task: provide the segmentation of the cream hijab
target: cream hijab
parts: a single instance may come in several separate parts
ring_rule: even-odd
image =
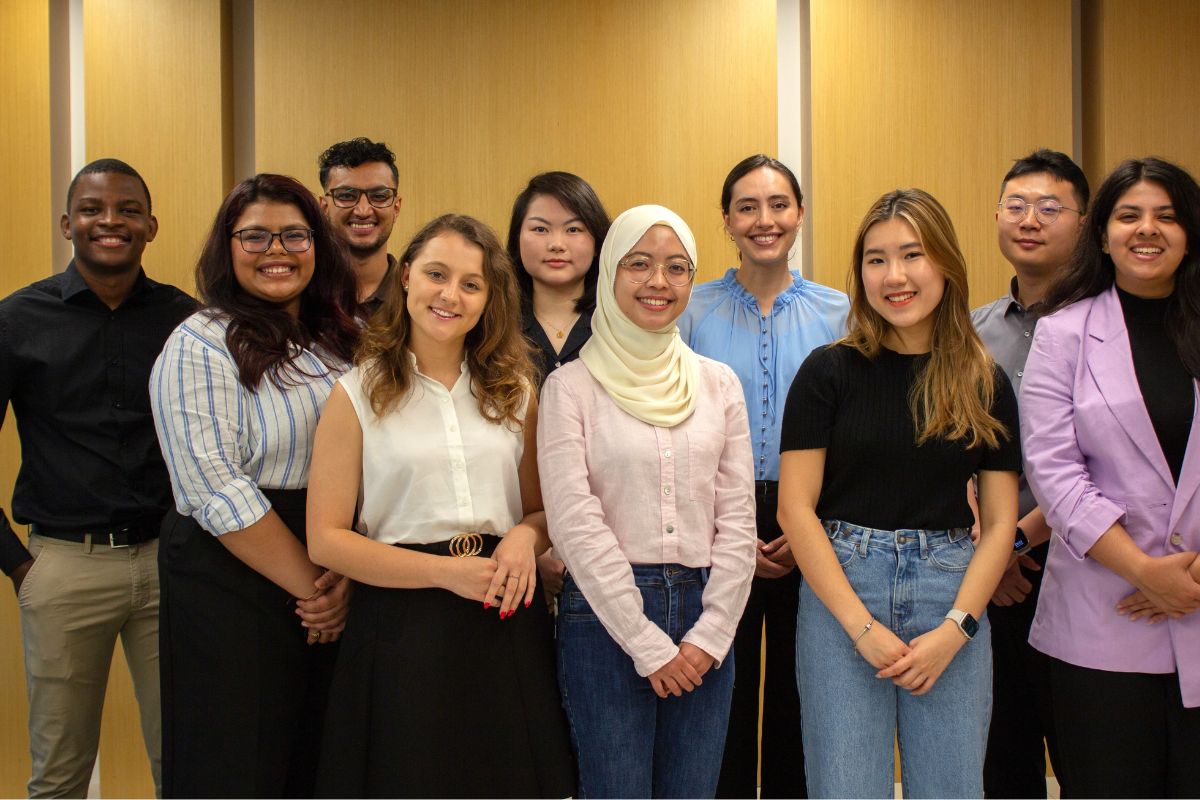
[[[653,225],[665,225],[676,233],[694,265],[697,261],[695,240],[688,226],[677,214],[662,206],[645,205],[628,209],[613,221],[601,250],[597,291],[597,305],[592,318],[592,336],[581,350],[580,359],[617,405],[635,418],[659,427],[672,427],[686,420],[693,413],[699,384],[699,358],[683,341],[674,322],[659,331],[646,331],[634,324],[617,305],[613,283],[626,278],[618,275],[618,263]]]

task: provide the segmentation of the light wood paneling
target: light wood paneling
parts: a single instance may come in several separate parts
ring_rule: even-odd
[[[49,14],[46,0],[6,0],[0,4],[0,110],[0,163],[20,166],[18,183],[0,195],[0,240],[6,244],[0,276],[0,298],[52,273],[51,237],[57,229],[57,211],[51,207],[50,165]],[[4,693],[0,705],[0,797],[24,796],[30,772],[25,684],[18,608],[8,580],[0,586],[0,681]],[[0,436],[0,507],[9,510],[13,484],[21,460],[15,422],[9,413]]]
[[[397,154],[404,205],[390,245],[395,253],[421,224],[441,212],[455,210],[480,216],[504,237],[513,198],[533,173],[549,169],[572,170],[591,182],[613,215],[636,203],[657,202],[673,208],[691,224],[698,240],[701,281],[719,275],[735,254],[722,232],[718,203],[721,182],[730,167],[750,152],[774,152],[776,133],[775,3],[771,0],[648,2],[641,0],[538,0],[487,2],[472,0],[365,0],[349,5],[312,0],[256,0],[255,11],[256,167],[291,174],[318,190],[316,157],[330,143],[360,135],[387,142]]]
[[[153,210],[160,224],[157,240],[148,246],[143,262],[150,277],[194,291],[193,271],[197,254],[228,183],[232,155],[223,80],[228,70],[228,3],[223,0],[174,0],[164,3],[141,0],[86,0],[83,11],[84,27],[86,138],[88,160],[112,156],[128,162],[142,174],[152,192]],[[100,756],[102,794],[112,797],[153,797],[153,788],[128,670],[119,647],[114,655],[102,728]]]
[[[820,282],[844,289],[856,229],[871,203],[889,189],[916,186],[927,190],[941,201],[953,219],[968,264],[973,306],[992,300],[1003,292],[1012,270],[997,250],[994,216],[1000,181],[1013,160],[1042,145],[1070,153],[1072,138],[1072,37],[1070,0],[1013,0],[1003,3],[915,0],[899,4],[880,0],[811,0],[812,164],[810,218],[814,240],[814,277]]]
[[[1083,165],[1094,188],[1123,159],[1156,155],[1177,163],[1200,179],[1200,105],[1197,101],[1196,77],[1200,74],[1200,4],[1192,0],[1163,0],[1117,3],[1110,0],[1084,0],[1081,7],[1083,68],[1084,144]]]
[[[228,106],[223,96],[223,81],[228,69],[228,0],[173,0],[164,3],[141,0],[84,0],[84,26],[86,136],[87,158],[117,157],[131,164],[142,174],[151,191],[159,229],[156,241],[149,246],[143,259],[149,276],[193,292],[193,271],[198,253],[227,187],[232,160]]]

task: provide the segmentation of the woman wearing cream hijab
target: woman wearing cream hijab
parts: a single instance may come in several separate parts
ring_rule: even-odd
[[[752,460],[743,392],[731,368],[690,351],[675,326],[690,297],[696,262],[695,240],[685,222],[667,208],[649,205],[630,209],[616,219],[602,248],[593,334],[578,359],[552,372],[544,387],[538,436],[539,464],[551,540],[568,569],[558,619],[559,679],[579,764],[580,797],[711,797],[716,792],[733,680],[732,641],[747,597],[756,557]]]

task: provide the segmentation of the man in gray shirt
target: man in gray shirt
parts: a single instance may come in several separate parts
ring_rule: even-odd
[[[1023,476],[1020,482],[1017,548],[988,608],[993,640],[993,711],[984,771],[984,788],[986,797],[1046,798],[1044,739],[1054,763],[1059,763],[1052,725],[1047,658],[1027,643],[1051,532]],[[974,310],[971,316],[978,333],[1018,393],[1041,302],[1054,280],[1068,267],[1089,201],[1089,188],[1082,170],[1064,153],[1041,149],[1016,161],[1002,182],[996,218],[999,248],[1014,270],[1009,293],[992,303]]]

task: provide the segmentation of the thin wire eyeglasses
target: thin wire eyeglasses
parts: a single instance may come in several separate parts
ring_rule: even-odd
[[[377,208],[386,208],[393,204],[397,196],[397,190],[385,187],[379,187],[368,189],[362,189],[350,187],[336,187],[324,193],[331,198],[335,206],[342,208],[352,208],[357,205],[361,196],[365,194],[370,205]]]
[[[688,284],[693,278],[697,268],[685,259],[673,259],[661,264],[654,264],[649,258],[639,255],[627,257],[618,262],[618,266],[625,270],[631,282],[638,284],[643,284],[650,280],[657,272],[661,268],[666,281],[673,286],[683,286]]]
[[[1019,197],[1010,197],[997,204],[1004,219],[1012,223],[1018,223],[1024,220],[1030,207],[1034,209],[1036,219],[1044,225],[1050,225],[1058,219],[1062,211],[1070,211],[1082,215],[1083,211],[1065,206],[1053,199],[1045,198],[1030,204]]]
[[[281,244],[285,251],[295,253],[308,251],[312,244],[312,230],[305,228],[293,228],[277,232],[273,232],[258,228],[247,228],[232,232],[231,237],[238,239],[243,251],[249,253],[263,253],[269,250],[275,238],[279,238]]]

